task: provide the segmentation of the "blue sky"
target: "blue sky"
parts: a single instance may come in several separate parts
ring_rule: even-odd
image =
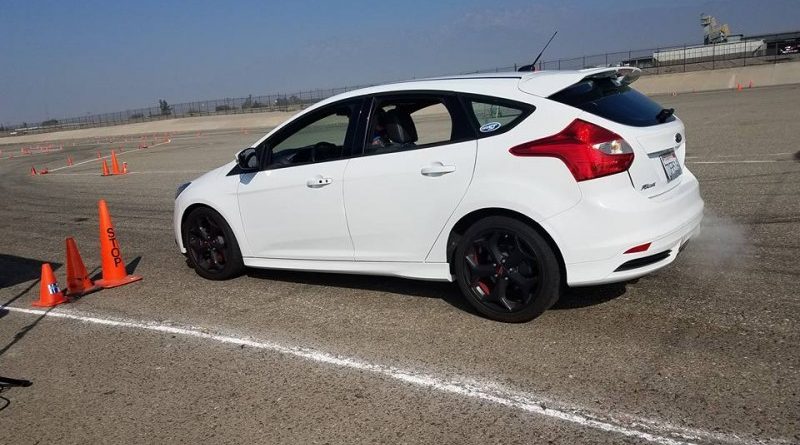
[[[671,0],[667,1],[635,0],[596,1],[590,0],[524,1],[515,0],[365,1],[174,1],[138,0],[133,2],[4,0],[0,4],[0,122],[14,123],[154,106],[161,97],[171,103],[352,85],[482,69],[530,61],[554,30],[560,32],[545,55],[545,60],[605,52],[702,41],[699,13],[709,13],[730,24],[734,33],[754,34],[800,29],[800,1],[796,0]]]

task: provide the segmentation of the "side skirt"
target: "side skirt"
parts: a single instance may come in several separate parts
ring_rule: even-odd
[[[245,266],[254,268],[294,270],[321,272],[391,276],[424,280],[452,282],[454,279],[450,272],[449,263],[382,262],[340,261],[283,259],[246,257],[243,258]]]

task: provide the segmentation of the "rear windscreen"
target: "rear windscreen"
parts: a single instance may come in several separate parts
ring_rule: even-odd
[[[673,115],[662,121],[657,118],[664,108],[659,104],[637,91],[610,78],[599,78],[595,79],[585,79],[578,83],[549,97],[552,100],[581,109],[592,114],[626,125],[641,127],[656,125],[674,120]]]

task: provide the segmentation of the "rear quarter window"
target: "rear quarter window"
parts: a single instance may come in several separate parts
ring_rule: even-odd
[[[600,78],[596,79],[586,79],[559,92],[548,98],[624,125],[642,127],[658,125],[662,123],[674,121],[675,117],[671,116],[664,121],[659,121],[657,117],[664,108],[658,103],[627,85],[623,85],[611,78]]]
[[[478,133],[479,137],[486,137],[502,133],[509,130],[523,120],[534,111],[535,107],[531,105],[516,102],[498,98],[484,97],[467,97],[465,100],[466,106]]]

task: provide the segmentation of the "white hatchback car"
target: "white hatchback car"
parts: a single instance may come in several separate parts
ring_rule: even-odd
[[[520,323],[537,317],[557,300],[563,285],[581,286],[629,280],[667,266],[699,228],[704,207],[696,178],[686,169],[684,125],[672,112],[628,86],[640,75],[636,68],[617,67],[570,71],[476,75],[409,81],[353,91],[327,99],[299,113],[238,154],[236,160],[178,188],[173,219],[177,244],[201,277],[223,280],[240,274],[244,267],[386,275],[428,280],[457,281],[465,297],[481,314],[497,320]]]

